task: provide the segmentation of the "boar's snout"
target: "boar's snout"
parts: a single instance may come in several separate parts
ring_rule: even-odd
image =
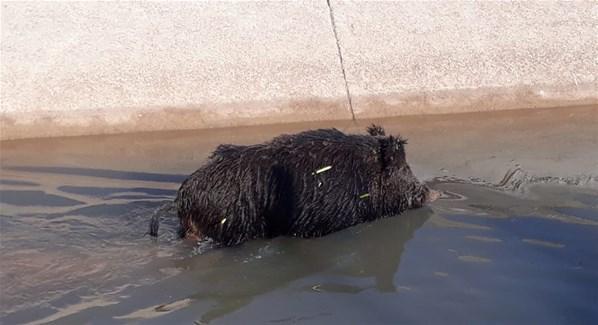
[[[441,192],[427,187],[426,186],[427,192],[425,196],[425,203],[430,203],[436,201],[441,196]]]
[[[413,198],[413,199],[409,201],[409,208],[419,208],[438,199],[441,195],[440,191],[433,190],[423,184],[419,189],[417,194]]]

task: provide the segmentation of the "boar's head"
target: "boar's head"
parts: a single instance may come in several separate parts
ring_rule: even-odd
[[[369,134],[377,139],[379,144],[378,157],[380,168],[379,178],[376,182],[378,187],[375,204],[382,214],[397,214],[406,210],[421,207],[426,203],[431,202],[439,197],[439,192],[431,189],[417,179],[413,173],[406,159],[405,145],[407,144],[407,140],[398,136],[386,136],[384,129],[376,125],[372,125],[367,130]]]

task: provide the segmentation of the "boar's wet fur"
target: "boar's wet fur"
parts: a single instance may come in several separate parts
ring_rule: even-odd
[[[301,237],[319,237],[361,223],[398,214],[408,209],[421,207],[428,199],[430,190],[416,179],[407,163],[405,155],[405,140],[399,137],[385,135],[384,128],[373,125],[367,129],[369,135],[347,135],[336,129],[320,129],[288,135],[281,135],[266,143],[248,146],[234,145],[221,145],[215,150],[206,163],[182,183],[174,203],[180,220],[180,237],[199,238],[208,237],[226,246],[233,246],[255,238],[267,238],[283,235]],[[157,224],[149,231],[153,235],[157,235]]]

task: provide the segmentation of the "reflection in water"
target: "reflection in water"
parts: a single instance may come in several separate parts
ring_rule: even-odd
[[[20,310],[30,317],[29,308],[41,309],[40,316],[56,308],[42,307],[48,302],[72,301],[74,297],[86,298],[114,291],[116,287],[126,288],[139,282],[157,279],[156,275],[146,274],[139,279],[133,278],[131,273],[156,260],[157,254],[162,256],[174,254],[169,243],[162,243],[160,255],[150,241],[143,237],[150,216],[166,199],[170,201],[176,190],[150,187],[126,186],[127,181],[149,180],[153,182],[177,181],[177,175],[112,171],[83,168],[49,167],[15,167],[7,169],[3,167],[2,173],[17,177],[19,181],[7,180],[0,183],[0,224],[1,236],[0,283],[2,287],[0,319],[9,314],[18,316]],[[73,184],[81,183],[90,184],[89,180],[80,180],[79,176],[90,176],[118,181],[120,187],[99,186],[106,181],[99,180],[96,186],[82,186],[55,184],[55,180],[50,183],[46,175],[62,174],[62,181]],[[18,188],[35,185],[37,190],[23,190]],[[21,321],[6,321],[10,323]]]
[[[73,291],[79,291],[83,296],[100,293],[116,285],[134,284],[127,274],[152,260],[156,252],[149,249],[140,229],[145,229],[148,217],[160,202],[141,202],[113,205],[93,205],[71,210],[66,213],[13,217],[5,215],[0,216],[0,226],[2,230],[2,243],[0,250],[2,255],[0,281],[2,283],[3,313],[40,304],[60,297]]]
[[[81,186],[61,186],[57,189],[66,193],[80,194],[83,195],[99,197],[107,197],[115,194],[132,192],[137,193],[141,193],[149,195],[162,196],[169,196],[174,197],[176,190],[161,189],[151,188],[135,187],[131,188],[113,187],[103,187]]]
[[[233,263],[228,259],[221,259],[209,264],[202,258],[178,261],[178,266],[191,271],[174,279],[196,287],[196,293],[191,296],[196,301],[208,300],[212,303],[212,307],[202,315],[201,321],[208,322],[235,311],[251,302],[253,298],[314,274],[326,272],[342,277],[369,278],[373,279],[373,284],[359,285],[360,281],[344,279],[349,283],[332,281],[308,286],[308,290],[347,293],[355,293],[373,287],[382,292],[397,292],[394,280],[406,242],[413,237],[414,233],[431,216],[431,210],[424,209],[404,214],[398,217],[381,220],[372,224],[359,226],[346,231],[315,239],[300,239],[278,238],[266,244],[262,242],[255,243],[243,247]],[[230,283],[231,279],[240,278],[245,280]]]
[[[141,172],[123,171],[103,169],[97,169],[73,167],[34,166],[3,166],[3,169],[10,171],[16,171],[34,173],[61,174],[65,175],[86,176],[112,179],[127,180],[136,180],[156,182],[160,182],[181,183],[188,175],[182,175],[162,174]]]
[[[40,184],[36,183],[27,181],[16,180],[6,179],[0,179],[0,185],[4,185],[23,186],[37,186]]]
[[[0,190],[0,202],[2,203],[20,206],[71,206],[83,204],[83,202],[79,201],[56,195],[48,194],[42,191],[24,190]]]
[[[493,321],[507,323],[589,323],[598,317],[598,297],[590,284],[598,282],[598,192],[580,187],[548,185],[525,186],[518,183],[518,193],[464,182],[436,181],[433,186],[446,194],[431,206],[395,217],[357,226],[317,239],[276,238],[271,240],[256,240],[234,248],[210,249],[209,242],[199,247],[176,238],[176,216],[165,216],[159,241],[144,236],[152,213],[171,202],[180,175],[175,175],[59,167],[11,167],[11,179],[3,177],[0,192],[0,286],[0,322],[8,324],[33,321],[78,324],[93,320],[102,323],[191,323],[195,321],[214,323],[291,323],[303,321],[311,323],[459,323]]]

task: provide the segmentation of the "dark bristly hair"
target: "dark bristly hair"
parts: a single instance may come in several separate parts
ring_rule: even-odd
[[[372,136],[385,136],[385,131],[381,126],[374,124],[370,125],[372,126],[367,127],[367,132]]]
[[[276,137],[270,142],[250,146],[222,145],[216,149],[205,164],[184,181],[178,192],[175,204],[180,222],[180,234],[184,237],[208,237],[227,246],[236,245],[251,239],[285,235],[301,237],[317,237],[364,222],[401,213],[410,208],[416,208],[423,205],[428,189],[415,178],[406,161],[404,146],[406,141],[399,137],[387,136],[382,126],[373,125],[367,128],[368,135],[347,135],[336,129],[321,129]],[[153,222],[153,230],[158,229]]]

